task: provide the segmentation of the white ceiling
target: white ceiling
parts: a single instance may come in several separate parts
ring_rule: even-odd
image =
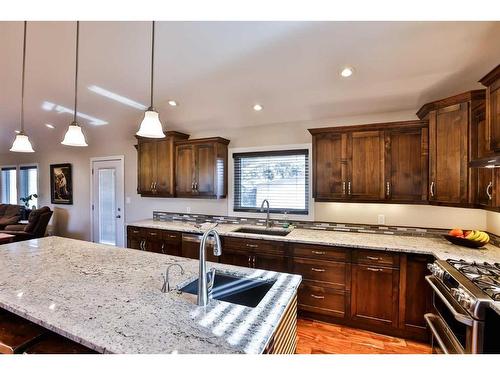
[[[478,87],[477,80],[500,62],[500,22],[158,22],[157,29],[155,106],[168,130],[193,131],[342,117],[357,114],[377,113],[415,109],[425,102]],[[87,88],[94,85],[147,105],[149,101],[150,22],[82,22],[80,26],[80,62],[79,111],[108,123],[99,127],[99,121],[79,120],[88,132],[122,132],[133,136],[142,118],[142,111],[98,95]],[[71,120],[71,114],[41,108],[46,101],[72,110],[73,104],[75,22],[28,22],[25,116],[26,129],[36,146],[48,139],[62,139],[65,128]],[[0,154],[7,151],[19,126],[22,49],[22,22],[0,22]],[[344,64],[355,67],[355,75],[348,79],[341,79],[338,73]],[[252,106],[257,102],[265,106],[261,113],[253,111]],[[180,106],[173,108],[166,103],[170,98],[178,101]],[[46,129],[46,122],[56,126],[55,130]]]

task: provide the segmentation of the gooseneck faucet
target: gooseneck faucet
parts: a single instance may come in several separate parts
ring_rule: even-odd
[[[169,275],[170,269],[175,266],[179,267],[180,269],[181,275],[184,275],[184,270],[182,266],[178,263],[172,263],[174,264],[170,264],[167,268],[164,277],[164,282],[161,291],[164,293],[166,293],[170,292],[171,288],[170,289]]]
[[[209,296],[209,289],[211,290],[214,282],[215,274],[215,270],[211,270],[210,275],[210,281],[207,281],[206,260],[206,243],[210,235],[214,235],[213,236],[215,240],[214,250],[214,256],[220,256],[222,253],[222,247],[220,237],[218,233],[214,227],[204,232],[201,240],[199,250],[199,270],[198,285],[197,306],[205,306],[208,304]]]
[[[260,209],[261,213],[263,211],[265,203],[266,205],[267,203],[267,207],[266,224],[266,229],[269,229],[270,227],[270,205],[268,200],[266,199],[265,198],[262,202]]]

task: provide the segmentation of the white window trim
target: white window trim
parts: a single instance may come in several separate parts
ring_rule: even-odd
[[[236,153],[255,152],[278,151],[301,149],[308,149],[309,153],[309,212],[307,215],[291,214],[287,214],[287,218],[290,220],[314,221],[314,201],[312,197],[312,143],[308,143],[304,144],[282,145],[239,148],[228,148],[228,193],[227,198],[228,212],[228,216],[255,218],[262,218],[264,213],[259,213],[234,211],[234,163],[233,154]],[[276,220],[281,220],[284,218],[284,214],[270,214],[270,217]]]

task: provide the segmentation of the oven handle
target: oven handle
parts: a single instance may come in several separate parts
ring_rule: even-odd
[[[434,314],[428,313],[424,315],[424,317],[434,337],[445,354],[463,354],[464,352],[458,343],[455,343],[454,339],[448,335],[447,336],[444,328],[446,326],[443,320],[438,316]],[[443,333],[453,345],[453,351],[449,350],[444,342],[443,338],[440,334],[440,331],[438,325],[441,325],[441,330]]]
[[[434,291],[440,298],[453,315],[456,320],[460,322],[469,326],[473,326],[473,319],[470,317],[457,311],[448,300],[441,291],[435,282],[436,278],[430,275],[425,277],[426,281],[428,282]]]

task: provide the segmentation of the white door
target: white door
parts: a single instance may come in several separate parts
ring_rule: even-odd
[[[123,159],[110,159],[108,160],[92,160],[92,224],[93,242],[98,243],[124,247],[124,216],[123,207],[124,199],[124,176]]]

